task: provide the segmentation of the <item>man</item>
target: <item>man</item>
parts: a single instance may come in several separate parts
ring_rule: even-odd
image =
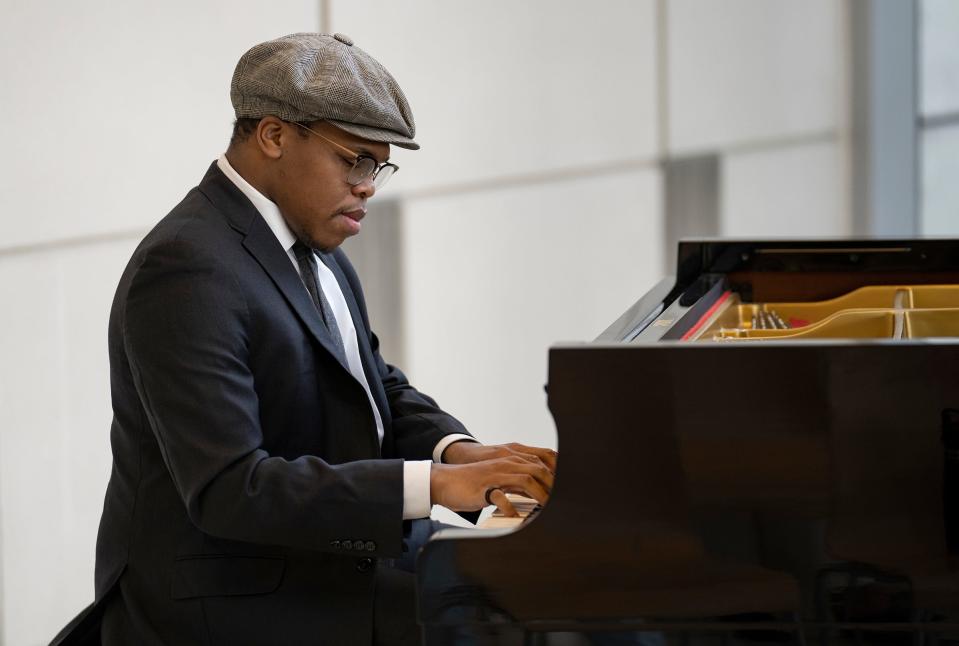
[[[368,201],[397,168],[388,161],[391,144],[415,150],[413,117],[402,91],[388,71],[343,35],[296,34],[255,46],[239,60],[230,89],[237,120],[231,144],[202,180],[140,244],[122,276],[112,308],[109,335],[114,420],[111,433],[114,461],[97,544],[96,597],[103,611],[103,644],[355,644],[416,643],[412,575],[390,565],[412,548],[409,520],[427,518],[434,502],[459,511],[476,511],[491,502],[510,513],[504,490],[547,500],[556,459],[553,451],[520,445],[484,446],[380,357],[356,273],[338,246],[361,229]]]

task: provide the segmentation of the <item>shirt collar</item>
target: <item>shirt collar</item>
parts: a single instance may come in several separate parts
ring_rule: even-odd
[[[297,240],[282,215],[277,205],[261,193],[244,179],[230,164],[225,155],[221,154],[217,161],[218,167],[237,187],[251,202],[261,215],[280,243],[285,251],[289,252],[290,248],[295,244]]]

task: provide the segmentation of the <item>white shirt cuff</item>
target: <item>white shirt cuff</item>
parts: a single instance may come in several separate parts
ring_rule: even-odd
[[[430,476],[431,462],[427,460],[421,461],[404,461],[403,486],[403,520],[417,519],[429,517],[431,512],[430,487]]]
[[[476,442],[477,440],[471,436],[463,434],[452,434],[446,436],[438,442],[433,451],[433,461],[440,464],[443,452],[449,445],[459,441],[467,441]]]

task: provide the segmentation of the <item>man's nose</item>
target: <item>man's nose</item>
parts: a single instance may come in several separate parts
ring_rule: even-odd
[[[375,194],[376,188],[372,177],[370,177],[352,187],[352,193],[356,196],[366,199],[370,198]]]

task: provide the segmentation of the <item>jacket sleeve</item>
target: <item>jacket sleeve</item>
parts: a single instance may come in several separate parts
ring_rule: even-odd
[[[194,524],[206,533],[230,539],[333,551],[333,542],[347,538],[373,540],[377,548],[369,556],[398,556],[402,550],[402,462],[398,460],[368,460],[332,465],[312,455],[289,460],[269,455],[263,449],[257,395],[249,362],[249,317],[245,297],[231,271],[211,253],[176,238],[143,252],[127,293],[123,323],[124,345],[138,394],[166,466]]]
[[[430,460],[435,445],[446,435],[455,434],[471,435],[460,421],[440,408],[434,399],[413,387],[400,369],[385,362],[379,351],[379,340],[371,329],[361,285],[354,268],[341,250],[337,250],[333,255],[342,270],[359,305],[364,331],[368,336],[374,359],[389,405],[392,418],[392,428],[396,443],[397,455],[406,459]]]

